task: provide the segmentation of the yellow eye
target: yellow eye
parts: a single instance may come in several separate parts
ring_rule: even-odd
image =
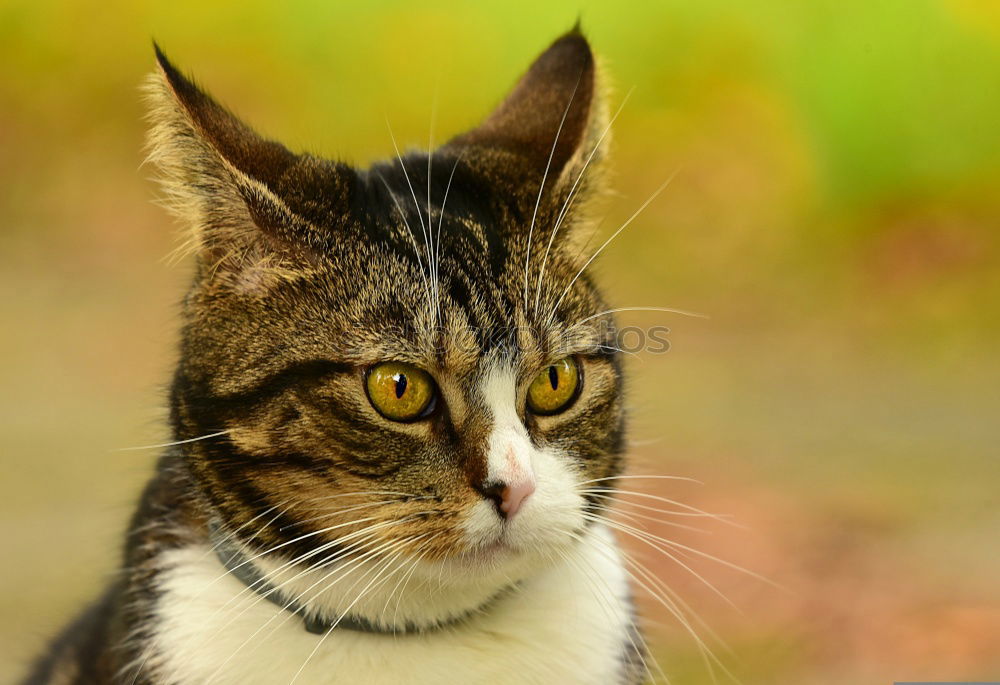
[[[560,413],[569,407],[576,398],[581,384],[581,374],[576,360],[572,357],[568,357],[544,368],[536,377],[528,388],[527,399],[528,408],[535,414],[544,415],[550,415]]]
[[[430,375],[425,371],[413,365],[400,362],[385,362],[376,365],[369,370],[365,381],[368,396],[375,409],[386,418],[394,421],[407,422],[426,417],[433,411],[436,395],[436,386]]]

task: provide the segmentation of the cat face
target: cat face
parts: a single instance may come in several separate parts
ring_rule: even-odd
[[[608,482],[620,471],[623,434],[620,367],[607,308],[585,270],[585,217],[603,162],[604,110],[597,93],[593,58],[584,37],[571,32],[540,56],[504,102],[483,124],[428,154],[409,154],[362,170],[290,151],[257,135],[188,81],[158,52],[161,70],[153,85],[152,156],[163,170],[166,193],[189,231],[189,244],[197,256],[197,276],[185,303],[181,356],[171,397],[176,439],[185,440],[184,453],[200,492],[222,525],[253,547],[315,562],[334,552],[354,554],[391,549],[435,563],[500,566],[551,557],[553,549],[571,544],[603,501],[583,491]]]

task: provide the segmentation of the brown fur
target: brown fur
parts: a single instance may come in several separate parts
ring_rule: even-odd
[[[557,445],[574,458],[584,479],[614,476],[620,469],[624,422],[620,369],[611,327],[579,326],[578,322],[608,309],[583,267],[578,237],[585,229],[588,206],[599,193],[606,117],[596,65],[585,38],[572,31],[543,53],[496,111],[480,127],[456,137],[433,153],[430,180],[427,156],[417,153],[364,170],[292,152],[259,136],[197,88],[157,51],[160,70],[150,81],[152,159],[162,171],[165,198],[185,228],[184,250],[196,257],[197,274],[185,302],[181,353],[171,396],[174,439],[186,442],[167,453],[134,521],[121,581],[104,603],[94,646],[70,635],[30,682],[111,682],[115,673],[132,675],[147,636],[158,551],[206,538],[208,521],[217,520],[255,550],[288,543],[287,554],[302,554],[352,531],[351,518],[337,510],[381,502],[380,490],[414,494],[365,509],[365,516],[390,523],[369,546],[406,535],[437,534],[425,552],[440,559],[460,554],[457,519],[481,497],[489,416],[471,389],[498,358],[518,369],[522,419],[535,443]],[[391,425],[369,404],[362,384],[364,369],[387,359],[417,364],[435,377],[442,406],[429,420]],[[563,414],[536,417],[523,408],[524,392],[538,370],[570,354],[578,357],[586,384],[578,400]],[[291,544],[291,539],[341,521],[346,527]],[[262,531],[247,524],[271,510],[280,512]],[[155,663],[140,671],[138,683],[154,677]]]

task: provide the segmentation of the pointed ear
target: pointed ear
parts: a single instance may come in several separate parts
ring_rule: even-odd
[[[480,126],[451,140],[446,147],[462,148],[463,158],[473,165],[484,167],[494,179],[502,178],[512,185],[524,186],[527,180],[533,187],[530,192],[532,204],[542,178],[546,176],[546,188],[562,188],[565,195],[587,164],[588,177],[598,172],[606,141],[602,139],[607,118],[605,105],[598,83],[597,64],[587,41],[576,27],[556,41],[537,58],[506,98]]]
[[[264,139],[188,80],[169,62],[158,46],[154,46],[160,71],[150,76],[147,89],[151,106],[150,159],[160,167],[168,207],[184,221],[190,233],[186,245],[198,254],[214,275],[238,276],[242,285],[262,285],[265,276],[281,275],[309,265],[330,245],[332,223],[345,216],[356,174],[347,166],[294,154],[278,143]],[[309,202],[310,197],[328,198],[322,206]]]

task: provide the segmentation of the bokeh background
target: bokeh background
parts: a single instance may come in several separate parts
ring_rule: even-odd
[[[158,206],[143,158],[143,108],[137,87],[153,65],[150,39],[260,130],[300,148],[365,164],[392,151],[384,116],[402,142],[425,146],[434,109],[436,140],[455,134],[485,114],[538,52],[579,17],[622,94],[635,90],[616,125],[616,188],[603,229],[609,234],[672,172],[675,180],[594,266],[617,306],[672,306],[707,313],[708,320],[630,312],[623,323],[671,326],[671,352],[630,359],[635,473],[684,475],[704,483],[632,480],[629,487],[732,516],[740,527],[695,520],[702,533],[649,523],[650,530],[767,577],[783,590],[697,555],[684,560],[733,604],[645,545],[631,544],[639,558],[685,598],[717,636],[697,630],[743,683],[869,683],[1000,678],[1000,253],[1000,4],[992,0],[662,0],[658,2],[375,2],[104,2],[0,2],[0,482],[0,681],[12,681],[42,644],[114,572],[121,533],[157,450],[120,450],[166,440],[162,409],[176,341],[177,307],[191,265],[166,263],[178,231]],[[644,602],[654,655],[675,684],[710,682],[695,641],[654,603]]]

